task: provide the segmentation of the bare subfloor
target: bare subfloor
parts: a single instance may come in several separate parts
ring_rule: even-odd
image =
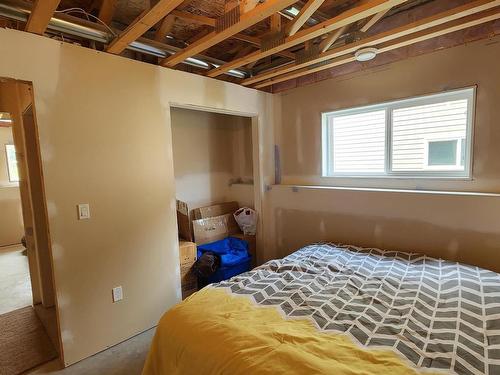
[[[58,361],[52,361],[27,374],[32,375],[48,374],[57,375],[140,375],[144,364],[155,329],[151,329],[113,347],[75,364],[62,370]]]

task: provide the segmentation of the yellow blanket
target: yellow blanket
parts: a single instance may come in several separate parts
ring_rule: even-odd
[[[323,333],[316,329],[310,321],[302,319],[285,319],[274,307],[259,307],[243,296],[233,296],[223,289],[217,289],[208,287],[198,292],[166,313],[160,321],[152,346],[143,371],[143,375],[189,375],[288,374],[322,374],[347,375],[388,374],[392,375],[409,374],[417,374],[417,370],[407,361],[403,360],[391,351],[363,348],[356,344],[346,335],[331,333]]]

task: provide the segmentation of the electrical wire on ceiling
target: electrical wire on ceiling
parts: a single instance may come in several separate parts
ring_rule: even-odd
[[[118,34],[99,18],[86,11],[82,8],[74,7],[70,8],[69,8],[61,10],[56,10],[55,13],[71,14],[72,13],[81,14],[85,15],[89,22],[91,17],[92,18],[96,20],[101,24],[114,36],[118,36]]]

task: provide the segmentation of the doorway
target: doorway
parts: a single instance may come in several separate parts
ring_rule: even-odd
[[[32,83],[0,78],[0,144],[3,156],[0,160],[0,224],[0,300],[0,373],[16,375],[58,357],[60,350],[60,343],[56,309],[55,289],[53,279],[50,239],[37,126]]]

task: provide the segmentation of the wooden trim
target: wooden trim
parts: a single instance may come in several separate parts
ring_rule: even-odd
[[[323,4],[324,0],[309,0],[302,8],[297,16],[293,20],[292,22],[287,25],[287,36],[291,36],[298,32],[300,29],[314,13],[319,7]]]
[[[101,6],[99,10],[98,17],[101,21],[108,25],[110,25],[116,10],[117,6],[117,0],[102,0],[102,2]]]
[[[426,29],[473,14],[496,7],[500,4],[500,0],[476,0],[474,2],[443,12],[434,15],[412,23],[380,33],[353,43],[320,53],[317,57],[301,64],[287,65],[287,66],[271,70],[242,81],[242,85],[251,85],[261,81],[307,67],[311,65],[352,53],[361,48],[377,46],[375,45],[386,42]]]
[[[491,10],[468,16],[462,19],[455,20],[441,25],[435,26],[429,29],[425,30],[384,43],[377,48],[379,54],[420,42],[450,33],[472,27],[488,22],[500,19],[500,9],[491,9]],[[263,88],[279,82],[285,81],[324,70],[356,61],[353,56],[344,56],[334,60],[328,64],[313,68],[304,68],[292,73],[280,76],[257,84],[253,88]]]
[[[234,60],[217,68],[213,69],[207,73],[207,76],[215,77],[228,71],[234,69],[279,52],[289,48],[338,29],[342,27],[366,18],[372,15],[405,2],[406,0],[369,0],[353,8],[347,10],[339,15],[328,20],[298,32],[294,35],[287,37],[284,43],[280,45],[265,51],[257,51],[239,59]]]
[[[260,4],[250,11],[240,16],[240,21],[233,25],[218,33],[214,31],[203,38],[171,56],[160,61],[161,66],[173,67],[183,61],[187,58],[198,54],[218,43],[261,21],[273,14],[293,4],[296,0],[269,0],[264,3]]]
[[[164,17],[167,15],[183,2],[183,0],[160,0],[155,6],[145,12],[135,19],[133,23],[128,26],[120,35],[113,40],[107,48],[106,51],[110,53],[117,54],[121,53],[130,43],[136,40],[152,27]]]
[[[60,2],[60,0],[36,0],[36,1],[33,7],[26,25],[25,31],[42,35],[45,31],[52,17]]]

